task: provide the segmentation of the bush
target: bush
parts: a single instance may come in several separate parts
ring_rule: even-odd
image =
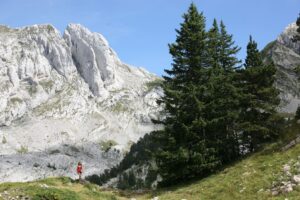
[[[26,146],[21,145],[23,146],[19,147],[21,148],[17,150],[18,153],[23,154],[28,153],[28,147]]]
[[[6,144],[7,142],[7,140],[5,136],[3,136],[2,139],[2,144]]]
[[[111,149],[111,147],[115,146],[116,144],[117,146],[117,142],[116,142],[112,140],[107,140],[109,141],[101,141],[100,143],[100,147],[102,151],[107,152]]]

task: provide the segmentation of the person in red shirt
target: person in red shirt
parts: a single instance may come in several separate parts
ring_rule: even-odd
[[[82,163],[80,162],[78,162],[77,169],[77,173],[79,176],[79,180],[81,183],[81,177],[83,169]]]

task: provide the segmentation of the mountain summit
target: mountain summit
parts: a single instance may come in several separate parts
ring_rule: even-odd
[[[297,70],[300,66],[300,42],[295,42],[293,39],[296,34],[297,26],[294,22],[288,26],[286,28],[282,34],[274,41],[268,44],[262,52],[263,55],[266,62],[273,62],[276,66],[277,70],[276,79],[276,86],[280,91],[281,104],[280,109],[281,112],[291,113],[295,113],[297,108],[300,103],[300,74]]]
[[[108,43],[101,34],[92,32],[78,24],[69,24],[62,37],[58,30],[51,25],[36,25],[15,29],[0,25],[0,155],[0,182],[11,181],[26,181],[51,176],[65,175],[75,177],[75,168],[78,161],[84,162],[85,170],[85,175],[97,173],[118,163],[131,144],[146,133],[161,128],[152,123],[150,119],[158,119],[161,108],[156,104],[156,99],[162,95],[162,90],[157,86],[161,79],[143,69],[130,66],[121,62],[116,53],[110,48]]]

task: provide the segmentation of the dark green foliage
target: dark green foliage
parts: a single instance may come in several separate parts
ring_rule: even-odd
[[[204,85],[208,78],[208,71],[206,68],[209,62],[207,58],[206,45],[207,36],[205,32],[205,19],[202,13],[198,12],[194,4],[191,5],[187,13],[183,15],[184,22],[181,25],[180,29],[176,30],[177,34],[176,42],[169,45],[170,53],[173,57],[172,70],[165,70],[168,76],[164,77],[165,81],[163,85],[165,96],[159,101],[164,104],[167,115],[166,119],[162,122],[165,126],[164,134],[161,135],[160,141],[163,145],[159,150],[156,156],[157,163],[159,167],[159,173],[163,178],[163,184],[167,185],[179,180],[192,178],[211,170],[214,166],[220,164],[216,158],[214,149],[209,148],[208,143],[201,136],[205,135],[205,122],[200,114],[203,110],[204,90]]]
[[[118,187],[134,189],[142,187],[150,187],[159,174],[163,179],[159,186],[171,185],[184,181],[209,175],[223,166],[230,163],[248,153],[256,150],[263,143],[277,137],[282,119],[276,112],[275,108],[279,105],[278,91],[273,87],[276,69],[272,63],[264,64],[256,43],[251,37],[247,49],[247,56],[244,69],[241,69],[240,62],[235,56],[240,49],[234,43],[232,35],[228,34],[222,21],[219,26],[215,19],[211,29],[205,31],[205,19],[202,13],[198,12],[195,5],[191,4],[186,14],[183,15],[183,21],[177,31],[177,37],[174,43],[168,45],[173,59],[172,68],[165,71],[164,80],[161,84],[165,95],[157,101],[164,106],[165,118],[161,121],[154,122],[164,125],[164,129],[147,135],[132,146],[130,151],[119,165],[99,176],[92,176],[87,179],[101,185],[111,178],[119,176]],[[158,169],[149,168],[145,182],[135,177],[132,171],[128,170],[132,165],[140,166],[145,165],[149,166],[151,161],[155,161]]]
[[[295,66],[294,71],[298,77],[298,80],[300,80],[300,65],[296,67]]]
[[[295,116],[295,119],[299,120],[300,118],[300,106],[298,106]]]
[[[298,26],[297,30],[297,34],[294,36],[293,41],[295,42],[300,41],[300,13],[299,16],[296,21],[296,25]]]
[[[128,171],[130,172],[123,172],[123,173],[119,175],[117,186],[117,188],[122,189],[139,189],[145,187],[143,181],[140,179],[137,180],[133,171],[131,170]]]
[[[257,44],[256,42],[252,40],[252,36],[250,36],[250,40],[247,46],[247,56],[245,60],[245,67],[246,69],[254,66],[262,66],[263,64],[261,55],[258,49],[257,48]]]
[[[132,145],[130,150],[128,154],[126,154],[124,158],[119,165],[118,165],[114,167],[109,170],[105,170],[103,174],[97,175],[93,175],[86,177],[86,180],[96,184],[101,185],[107,182],[109,179],[117,177],[118,175],[122,173],[133,165],[137,165],[139,166],[147,163],[153,159],[153,152],[155,152],[160,144],[157,141],[159,140],[155,138],[158,137],[161,133],[161,131],[154,131],[149,134],[147,134],[136,143]],[[124,183],[120,183],[121,185],[122,188],[128,187],[129,190],[129,186],[125,184]],[[137,180],[137,185],[142,185],[146,187],[143,182],[143,185],[140,180]],[[121,177],[119,181],[120,182],[122,182],[123,178],[125,177]]]
[[[199,14],[194,4],[191,5],[187,13],[183,15],[184,21],[181,25],[180,29],[175,31],[178,33],[175,43],[169,45],[173,61],[171,70],[165,70],[168,76],[164,77],[165,81],[163,85],[165,95],[159,102],[164,104],[167,115],[166,119],[162,122],[165,126],[164,134],[161,135],[160,141],[162,144],[156,156],[159,172],[163,179],[162,185],[167,185],[172,184],[177,181],[186,180],[197,177],[203,177],[214,171],[221,165],[237,158],[239,153],[237,139],[237,135],[233,129],[238,117],[239,95],[239,90],[235,83],[235,70],[238,66],[239,61],[235,55],[239,50],[232,40],[232,36],[227,33],[224,23],[222,21],[219,28],[216,20],[214,20],[213,26],[207,33],[205,30],[205,19],[202,13]]]
[[[26,192],[32,196],[32,200],[78,200],[80,199],[78,195],[75,192],[67,190],[62,190],[54,188],[46,188],[34,187],[30,187],[29,189],[28,187],[28,192]]]
[[[227,71],[231,71],[231,72],[235,69],[241,67],[236,64],[239,64],[241,62],[236,58],[236,54],[239,52],[240,48],[238,46],[234,46],[233,36],[228,34],[226,30],[226,28],[223,22],[221,20],[220,28],[221,26],[220,35],[220,60],[221,66],[227,73]]]
[[[243,97],[241,100],[242,106],[240,129],[243,134],[244,147],[252,151],[256,150],[259,145],[260,144],[273,138],[278,134],[278,130],[276,130],[276,122],[280,121],[280,117],[276,116],[276,107],[279,105],[280,101],[278,97],[279,91],[274,87],[276,69],[273,63],[267,64],[268,65],[263,64],[261,55],[258,50],[256,42],[252,40],[250,35],[250,40],[247,46],[247,55],[245,65],[245,69],[241,71],[241,85],[243,92]]]

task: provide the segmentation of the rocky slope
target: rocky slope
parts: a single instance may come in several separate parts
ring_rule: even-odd
[[[300,67],[300,42],[294,42],[293,39],[296,33],[297,27],[295,23],[289,25],[279,37],[274,41],[268,44],[262,52],[265,60],[267,62],[273,61],[277,68],[276,81],[276,85],[279,89],[281,93],[280,96],[281,100],[281,104],[280,111],[287,113],[295,113],[297,108],[300,103],[300,74],[296,72],[296,69]]]
[[[91,32],[83,26],[70,23],[62,36],[52,25],[37,25],[15,29],[0,25],[0,182],[11,181],[26,181],[51,176],[76,176],[75,169],[78,160],[83,162],[86,175],[100,172],[119,162],[124,152],[128,150],[130,145],[146,133],[161,128],[151,123],[151,118],[159,118],[160,107],[156,104],[156,100],[163,92],[154,84],[160,81],[158,77],[141,68],[132,67],[121,62],[102,35]]]

